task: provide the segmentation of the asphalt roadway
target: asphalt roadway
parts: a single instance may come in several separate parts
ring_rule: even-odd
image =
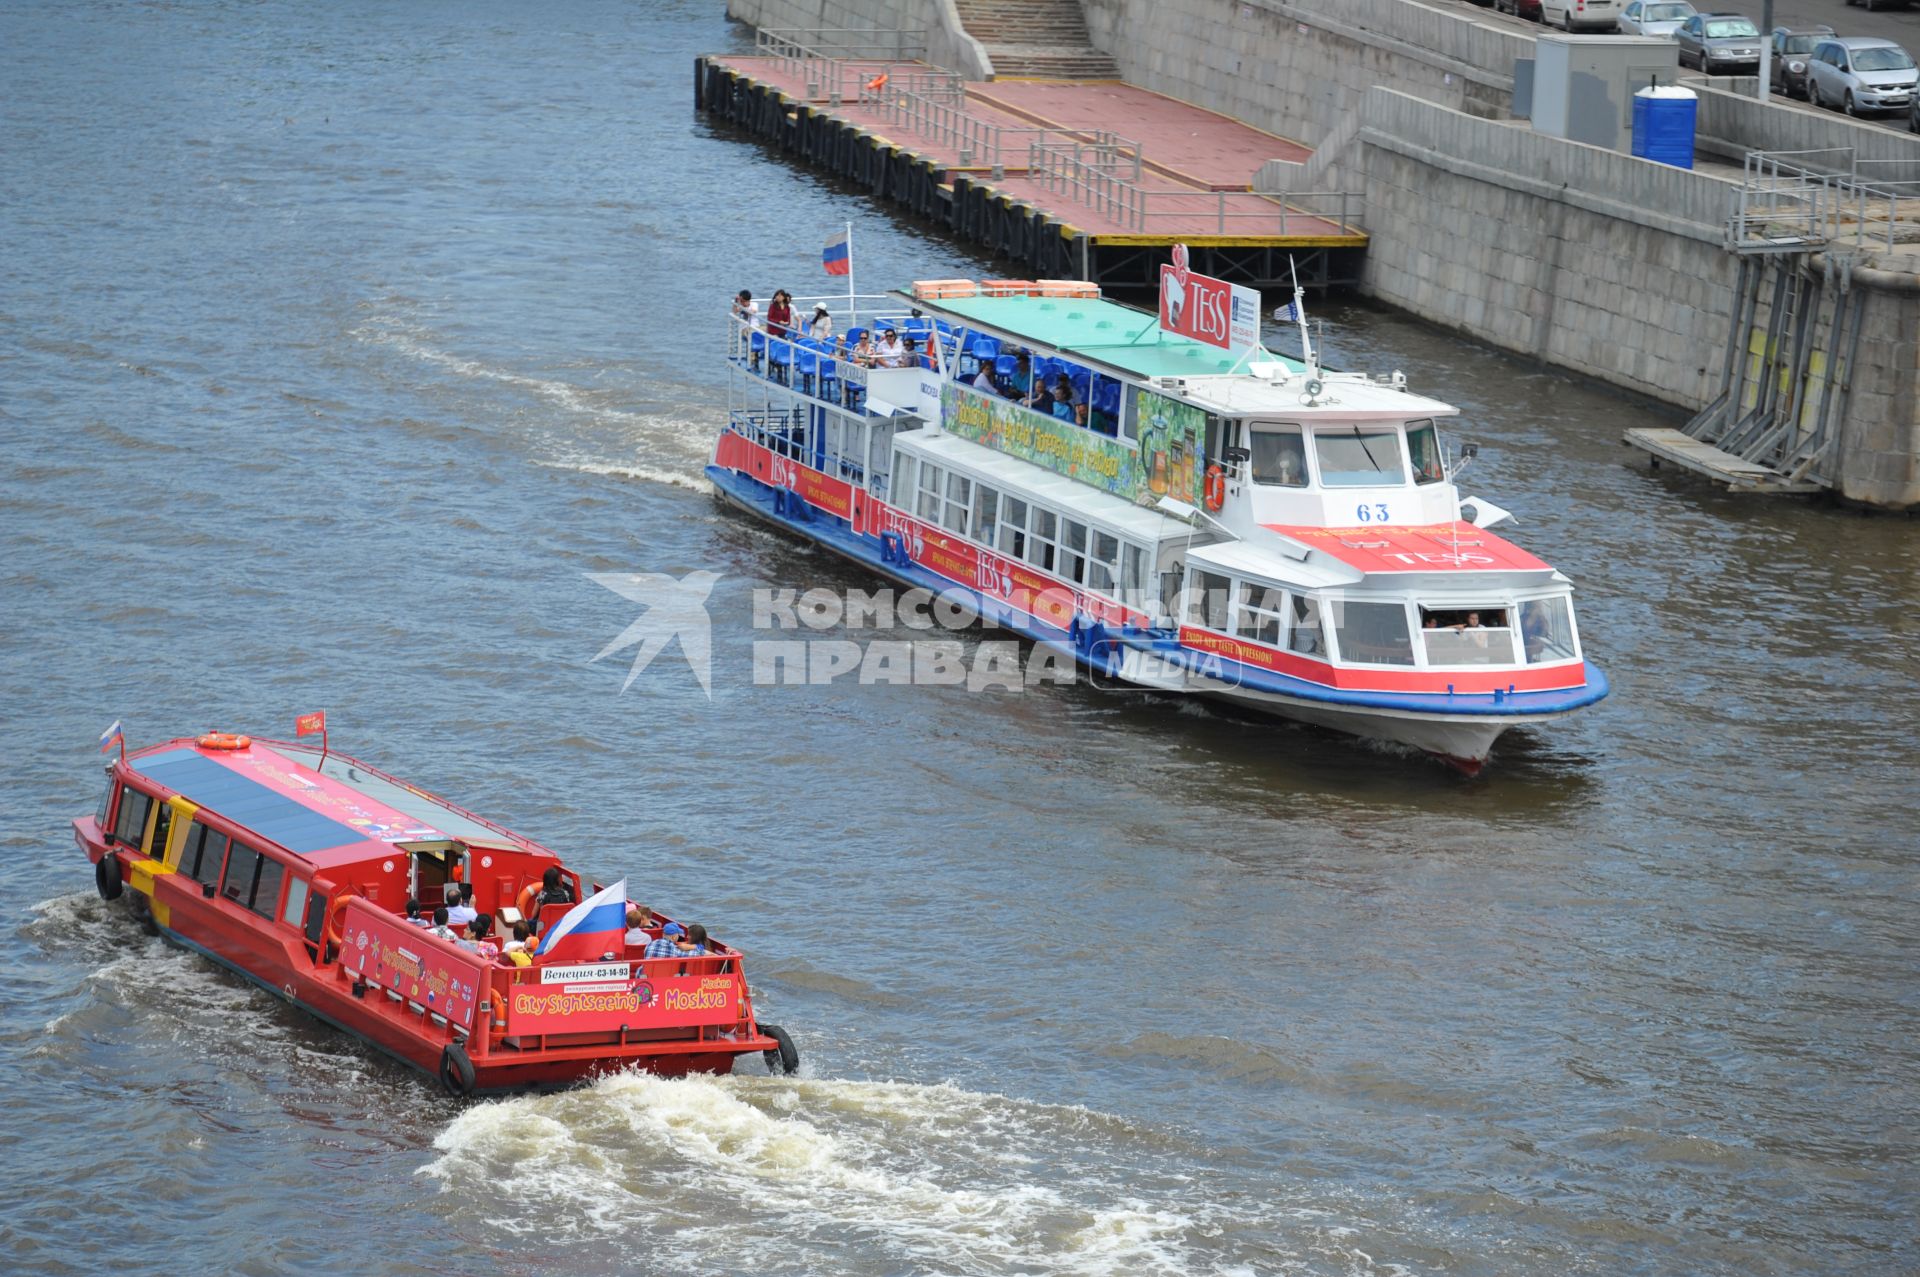
[[[1842,36],[1874,36],[1894,40],[1920,58],[1920,2],[1868,12],[1864,7],[1849,6],[1844,0],[1775,0],[1772,26],[1802,27],[1826,25]],[[1712,3],[1695,0],[1695,7],[1704,12],[1733,12],[1747,14],[1757,25],[1762,25],[1762,6],[1758,0],[1739,0],[1735,3]],[[1452,6],[1474,10],[1483,20],[1514,25],[1523,29],[1538,29],[1538,23],[1495,13],[1493,9],[1461,0],[1446,0]],[[1905,132],[1908,124],[1905,112],[1895,115],[1862,117],[1863,121]]]

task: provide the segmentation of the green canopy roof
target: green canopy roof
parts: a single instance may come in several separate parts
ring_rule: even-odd
[[[1239,354],[1161,330],[1155,313],[1103,299],[1013,296],[946,299],[917,305],[1110,366],[1144,378],[1203,376],[1228,373],[1239,360]],[[1265,360],[1282,359],[1262,349],[1253,358]],[[1289,367],[1300,371],[1298,361],[1283,359]]]

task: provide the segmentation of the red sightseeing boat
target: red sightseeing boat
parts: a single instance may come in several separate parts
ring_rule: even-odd
[[[96,867],[96,884],[108,900],[130,891],[164,937],[215,960],[304,1010],[466,1094],[566,1086],[598,1073],[634,1067],[665,1075],[727,1072],[741,1055],[762,1053],[770,1068],[797,1068],[797,1053],[784,1030],[756,1019],[739,952],[709,938],[706,956],[646,958],[625,936],[623,888],[585,884],[548,849],[354,759],[306,745],[214,733],[125,753],[112,765],[98,811],[74,821],[75,841]],[[532,918],[547,950],[520,966],[487,947],[442,938],[406,921],[408,899],[439,905],[453,882],[472,887],[472,907],[507,924],[531,910],[547,871],[556,870],[578,904],[548,903]],[[651,939],[671,920],[656,916]]]

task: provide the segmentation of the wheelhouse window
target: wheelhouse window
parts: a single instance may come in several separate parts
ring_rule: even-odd
[[[1401,602],[1373,602],[1348,600],[1334,608],[1335,631],[1340,659],[1350,663],[1385,665],[1413,665],[1414,661],[1406,608]]]
[[[1232,594],[1230,578],[1201,570],[1194,570],[1186,601],[1186,618],[1189,625],[1225,632],[1229,631],[1229,611]]]
[[[1303,438],[1299,427],[1280,427],[1258,426],[1250,434],[1252,478],[1256,484],[1298,488],[1307,486],[1308,479]]]
[[[1579,655],[1569,599],[1561,596],[1526,601],[1519,605],[1521,639],[1528,663],[1545,663],[1573,659]]]
[[[1516,648],[1507,610],[1499,605],[1480,608],[1421,609],[1421,634],[1427,664],[1452,666],[1473,665],[1508,665],[1517,663]]]
[[[107,823],[111,809],[111,805],[116,783],[110,771],[109,772],[106,785],[96,811],[96,825],[103,833],[107,831]]]
[[[1416,485],[1424,485],[1444,481],[1446,476],[1435,423],[1431,419],[1408,423],[1407,434],[1408,448]]]
[[[130,786],[123,787],[117,822],[113,832],[116,840],[130,847],[140,847],[153,801],[151,796]]]
[[[287,924],[296,928],[300,927],[309,891],[309,885],[306,879],[295,876],[289,879],[285,903],[280,914],[281,920]]]
[[[1321,483],[1328,487],[1371,487],[1404,485],[1406,477],[1396,430],[1356,426],[1348,430],[1314,431],[1314,443]]]

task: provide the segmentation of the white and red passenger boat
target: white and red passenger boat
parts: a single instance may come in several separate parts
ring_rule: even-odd
[[[644,945],[626,943],[623,904],[599,903],[625,893],[585,883],[550,850],[355,759],[304,744],[213,734],[165,742],[124,755],[110,767],[97,812],[73,821],[75,842],[94,864],[97,888],[110,901],[130,893],[161,934],[464,1094],[554,1088],[625,1067],[672,1075],[727,1072],[742,1055],[764,1054],[770,1067],[795,1068],[798,1056],[782,1028],[757,1020],[739,952],[709,938],[706,957],[643,957]],[[472,887],[474,908],[506,923],[524,913],[556,942],[521,966],[489,947],[439,937],[405,920],[406,901],[437,905],[456,881]],[[552,869],[580,904],[538,903],[537,890]],[[670,920],[657,916],[652,940]]]
[[[1260,711],[1427,751],[1472,774],[1505,730],[1555,721],[1606,696],[1607,681],[1581,650],[1568,577],[1488,529],[1506,512],[1460,492],[1454,481],[1475,450],[1449,455],[1439,425],[1457,410],[1409,391],[1399,373],[1383,380],[1319,368],[1301,318],[1302,360],[1281,357],[1259,345],[1257,294],[1172,267],[1164,271],[1160,315],[1103,298],[1094,285],[1069,281],[930,281],[880,299],[826,298],[846,333],[834,343],[730,320],[730,411],[706,474],[725,500],[908,585],[962,593],[988,622],[1067,653],[1098,677],[1153,691],[1204,694]],[[894,366],[865,366],[848,356],[848,338],[889,328],[913,341]]]

